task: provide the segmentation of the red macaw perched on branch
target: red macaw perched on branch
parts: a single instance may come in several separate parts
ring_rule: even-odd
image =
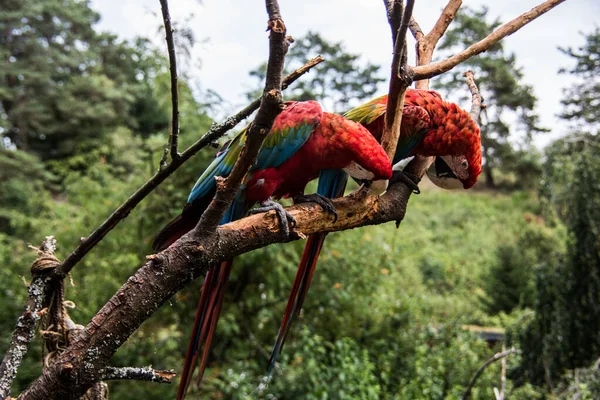
[[[436,161],[427,173],[433,183],[444,188],[456,188],[461,186],[467,189],[475,184],[481,171],[481,149],[479,128],[469,114],[453,103],[446,102],[436,91],[408,89],[406,93],[400,135],[392,165],[412,155],[436,156]],[[269,375],[272,370],[294,319],[300,311],[309,288],[326,233],[320,233],[309,236],[299,265],[276,341],[269,362]],[[381,140],[387,103],[387,94],[346,112],[345,117],[362,124],[370,131],[377,140]],[[323,171],[319,179],[318,194],[332,198],[342,196],[345,188],[347,177],[345,171]],[[392,180],[399,179],[418,192],[418,186],[401,171],[396,171]]]
[[[295,202],[314,201],[335,214],[331,201],[318,195],[306,196],[302,194],[307,183],[318,176],[322,170],[351,168],[362,171],[355,177],[386,181],[392,174],[390,162],[385,152],[373,136],[361,125],[338,115],[324,112],[316,101],[286,102],[286,108],[278,116],[258,155],[256,164],[252,167],[241,188],[221,223],[224,224],[243,217],[254,203],[260,203],[263,207],[252,211],[276,210],[284,228],[289,229],[287,223],[296,221],[277,203],[270,198],[293,197]],[[203,341],[204,347],[198,380],[202,377],[224,297],[224,290],[231,271],[232,259],[208,270],[206,277],[182,374],[177,398],[181,400],[185,396]],[[228,177],[246,140],[246,132],[243,131],[225,147],[198,180],[191,192],[181,215],[164,228],[155,240],[153,247],[157,251],[164,249],[194,227],[212,199],[216,189],[215,176]]]

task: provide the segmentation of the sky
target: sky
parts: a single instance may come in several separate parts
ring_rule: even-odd
[[[228,102],[231,112],[246,104],[244,93],[255,88],[254,83],[248,76],[248,72],[268,59],[268,45],[266,27],[267,17],[263,0],[170,0],[169,5],[173,21],[181,21],[190,18],[189,25],[193,28],[198,42],[193,51],[193,58],[202,61],[192,65],[187,72],[205,89],[214,90]],[[573,66],[572,59],[558,51],[558,47],[579,47],[585,42],[582,33],[590,33],[600,21],[600,0],[568,0],[505,39],[505,49],[516,54],[517,64],[524,72],[524,83],[532,85],[538,100],[538,112],[541,118],[541,125],[551,129],[552,133],[539,135],[535,142],[540,148],[568,132],[568,126],[556,116],[561,110],[560,100],[564,89],[573,83],[573,78],[558,72],[559,68]],[[367,61],[382,66],[382,74],[387,74],[391,60],[391,39],[382,0],[278,0],[289,36],[300,37],[312,30],[318,32],[327,40],[344,43],[346,51],[359,54]],[[156,32],[162,21],[159,0],[92,0],[92,7],[101,14],[102,18],[98,26],[100,30],[112,32],[125,39],[141,36],[148,37],[164,48],[164,37]],[[499,1],[465,0],[462,4],[477,9],[487,4],[490,17],[497,17],[504,23],[542,2],[542,0],[503,0]],[[431,28],[448,0],[417,1],[413,15],[426,33]],[[381,85],[382,95],[387,86]]]

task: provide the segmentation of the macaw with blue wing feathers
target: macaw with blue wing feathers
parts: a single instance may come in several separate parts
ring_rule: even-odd
[[[243,217],[254,204],[260,203],[262,207],[257,211],[275,210],[278,214],[284,229],[294,219],[277,203],[270,198],[293,197],[295,202],[314,201],[330,211],[336,213],[329,199],[323,200],[323,196],[306,196],[302,194],[307,183],[326,170],[347,169],[352,177],[354,170],[360,170],[359,178],[364,178],[365,170],[370,180],[388,180],[392,173],[388,157],[374,137],[361,125],[339,115],[323,112],[319,104],[313,101],[285,103],[285,108],[278,116],[258,155],[256,164],[252,167],[221,223],[224,224]],[[177,399],[184,398],[203,344],[202,357],[198,380],[202,378],[222,305],[226,286],[232,267],[232,259],[210,269],[206,276],[193,330],[182,374]],[[215,176],[227,177],[240,154],[247,137],[244,130],[224,148],[197,181],[181,214],[163,229],[156,238],[153,247],[156,252],[165,249],[187,232],[194,228],[216,192]]]
[[[408,89],[406,93],[399,139],[392,165],[412,155],[436,156],[436,161],[427,173],[433,183],[443,188],[472,187],[476,182],[481,170],[481,149],[479,128],[469,114],[453,103],[446,102],[436,91]],[[320,233],[309,236],[303,253],[269,362],[269,375],[280,353],[293,321],[300,311],[307,294],[326,233]],[[387,104],[387,94],[353,109],[345,114],[346,118],[360,123],[366,127],[377,140],[381,141]],[[342,196],[345,188],[347,177],[345,171],[323,171],[319,179],[318,194],[332,198]],[[418,187],[411,176],[400,171],[395,171],[392,180],[401,180],[418,193]]]

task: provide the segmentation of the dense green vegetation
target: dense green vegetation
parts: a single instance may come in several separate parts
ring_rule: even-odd
[[[502,344],[489,345],[477,333],[463,329],[464,324],[506,329],[506,346],[516,346],[520,353],[508,359],[507,398],[599,398],[599,370],[594,364],[600,355],[600,241],[600,143],[598,139],[599,29],[595,29],[581,49],[565,49],[578,63],[571,72],[582,79],[565,97],[565,117],[574,124],[574,134],[549,146],[543,155],[514,150],[492,123],[487,128],[499,141],[493,145],[510,155],[493,165],[496,177],[506,168],[514,181],[523,165],[536,166],[524,190],[505,183],[505,191],[445,192],[425,185],[422,195],[411,197],[407,217],[397,231],[393,223],[329,235],[308,298],[270,383],[264,384],[268,355],[278,328],[303,243],[269,246],[237,259],[203,386],[191,389],[189,398],[354,399],[460,399],[471,376]],[[0,218],[0,353],[5,350],[26,296],[27,269],[35,255],[26,244],[36,244],[52,233],[58,240],[61,259],[156,170],[169,128],[169,78],[164,57],[144,38],[128,43],[90,28],[98,17],[84,1],[48,0],[44,2],[9,1],[0,16],[0,51],[9,64],[0,73]],[[183,205],[190,187],[214,154],[214,149],[203,150],[145,200],[76,267],[66,296],[77,306],[68,312],[77,323],[85,324],[144,260],[154,235]],[[112,365],[181,369],[201,284],[197,282],[176,295],[141,327],[113,358]],[[185,73],[180,81],[181,145],[185,147],[210,127],[204,99],[193,96]],[[504,54],[501,47],[476,62],[495,108],[511,107],[498,90],[511,72],[518,72],[513,56]],[[111,399],[173,398],[177,386],[135,382],[110,383]],[[317,44],[339,61],[330,76],[344,75],[344,68],[357,67],[358,56],[345,54],[341,44],[330,44],[315,33],[300,41],[294,61],[300,60]],[[15,395],[41,372],[41,342],[34,342],[15,382]],[[294,96],[334,97],[342,106],[355,99],[336,98],[345,90],[325,80],[293,91]],[[486,369],[471,394],[476,399],[494,398],[493,387],[500,387],[500,363]],[[523,95],[520,116],[535,123],[535,99],[517,73],[511,87]],[[469,11],[456,22],[468,25],[487,16]],[[490,70],[503,58],[511,60],[496,81]],[[466,39],[455,29],[448,38],[448,46]],[[354,81],[376,72],[377,66],[366,65]],[[475,34],[494,25],[474,26]],[[368,87],[353,97],[372,95]]]

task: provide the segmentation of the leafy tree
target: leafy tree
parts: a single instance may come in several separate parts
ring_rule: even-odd
[[[535,317],[528,327],[521,335],[524,376],[533,383],[549,385],[560,377],[565,370],[586,366],[596,359],[600,353],[600,268],[600,243],[597,238],[600,226],[600,145],[597,138],[587,136],[587,141],[568,142],[573,138],[563,139],[567,146],[554,146],[550,150],[562,149],[570,152],[569,158],[549,157],[548,162],[560,162],[571,166],[564,168],[547,168],[544,174],[557,171],[559,175],[572,169],[569,182],[563,185],[565,178],[557,177],[558,185],[551,190],[546,191],[554,196],[560,216],[564,218],[568,233],[566,254],[546,263],[537,273]],[[548,176],[549,181],[554,177]]]
[[[434,87],[454,93],[459,92],[468,94],[462,75],[468,68],[473,70],[488,108],[482,114],[481,129],[483,153],[485,161],[483,170],[488,187],[493,188],[497,185],[494,170],[501,169],[504,176],[512,172],[516,176],[515,183],[520,187],[528,187],[539,179],[539,154],[532,148],[531,139],[535,133],[546,131],[538,125],[539,118],[535,111],[537,100],[530,85],[523,83],[523,72],[517,65],[516,56],[505,51],[503,43],[499,41],[485,52],[468,60],[439,80],[433,80]],[[478,11],[463,6],[439,45],[440,55],[446,53],[454,53],[484,38],[502,23],[498,20],[489,21],[488,9],[484,7]],[[512,125],[508,122],[515,118],[517,122],[517,127],[524,135],[519,146],[515,146],[511,137]]]
[[[572,87],[565,90],[565,98],[561,101],[565,107],[561,117],[577,124],[577,130],[583,132],[596,133],[600,132],[600,123],[597,116],[600,115],[600,28],[596,27],[595,31],[586,36],[586,43],[575,51],[573,48],[559,49],[564,53],[574,58],[576,62],[575,67],[569,70],[564,69],[560,72],[573,74],[578,77],[579,82]]]
[[[570,72],[580,79],[580,83],[567,90],[563,104],[565,108],[562,117],[578,126],[578,131],[550,145],[546,151],[546,160],[540,192],[544,214],[557,225],[564,223],[568,230],[567,250],[564,256],[547,263],[537,274],[537,297],[534,318],[520,337],[524,351],[522,367],[524,377],[537,384],[545,384],[552,390],[551,383],[559,378],[565,370],[586,367],[600,355],[600,267],[600,243],[597,238],[600,227],[600,141],[598,136],[595,115],[600,97],[600,88],[594,72],[600,68],[599,32],[598,28],[586,37],[586,44],[577,51],[570,49],[562,50],[576,59],[576,66]],[[572,381],[567,386],[574,386]]]
[[[105,135],[119,125],[125,125],[144,134],[164,128],[168,122],[168,114],[161,113],[148,95],[148,83],[157,72],[164,68],[164,59],[151,50],[147,41],[139,40],[133,45],[119,41],[112,35],[94,32],[93,26],[100,16],[90,8],[88,1],[63,0],[35,1],[6,0],[0,12],[0,53],[5,63],[0,76],[0,123],[2,137],[13,143],[19,148],[38,154],[44,159],[58,159],[81,150],[81,146],[97,146]]]
[[[360,55],[346,52],[342,43],[330,43],[316,32],[308,32],[306,36],[295,40],[286,57],[286,66],[285,71],[290,72],[304,64],[308,60],[318,55],[322,55],[326,60],[313,69],[310,74],[295,84],[293,88],[286,92],[286,98],[293,100],[314,100],[323,101],[336,112],[342,112],[370,97],[377,91],[379,83],[383,82],[385,79],[379,76],[380,66],[361,62]],[[265,78],[267,64],[263,64],[248,74],[258,80],[257,86],[261,85]],[[260,92],[260,88],[247,93],[248,99],[255,99]]]

